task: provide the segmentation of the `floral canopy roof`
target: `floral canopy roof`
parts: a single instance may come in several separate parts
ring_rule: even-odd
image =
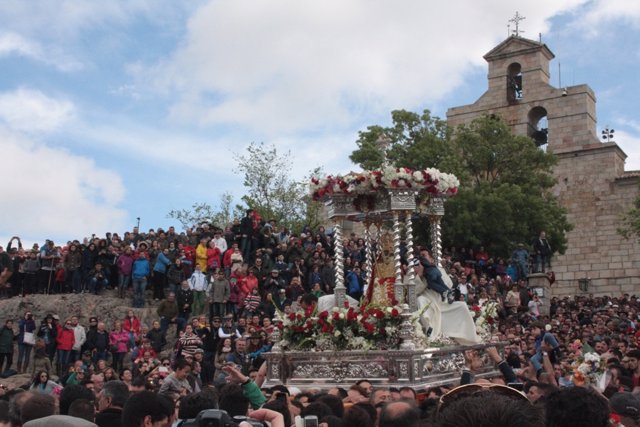
[[[423,170],[414,170],[410,168],[400,168],[389,166],[379,170],[355,172],[351,172],[343,176],[339,175],[322,177],[312,177],[310,183],[310,192],[314,200],[321,200],[333,194],[357,195],[374,193],[384,189],[412,189],[421,194],[437,196],[454,195],[458,192],[459,180],[452,174],[444,173],[434,168],[430,168]]]

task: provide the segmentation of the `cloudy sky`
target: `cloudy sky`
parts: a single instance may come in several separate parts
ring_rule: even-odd
[[[139,216],[142,229],[171,225],[166,212],[202,201],[216,205],[225,189],[238,197],[243,194],[241,177],[234,172],[233,153],[240,153],[251,141],[275,144],[280,151],[290,150],[295,160],[291,174],[300,178],[317,165],[335,173],[351,170],[348,154],[354,149],[358,131],[372,124],[388,124],[390,110],[402,108],[421,112],[425,107],[442,118],[449,107],[473,103],[486,89],[486,64],[481,56],[507,37],[507,23],[517,10],[526,18],[521,24],[525,37],[543,40],[557,56],[551,66],[552,84],[558,85],[558,62],[562,68],[562,86],[588,83],[598,95],[598,131],[607,126],[616,130],[615,139],[628,154],[627,169],[640,169],[640,118],[636,112],[640,93],[637,76],[640,52],[640,2],[624,0],[449,1],[305,0],[189,1],[165,0],[80,1],[68,0],[2,0],[0,10],[0,243],[17,234],[27,242],[58,241],[132,228]]]

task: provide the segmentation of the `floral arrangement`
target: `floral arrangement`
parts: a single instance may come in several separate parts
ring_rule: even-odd
[[[498,304],[494,301],[487,301],[484,305],[480,306],[476,305],[472,306],[471,312],[475,319],[476,333],[486,341],[490,341],[493,333],[494,327],[497,323],[498,317]]]
[[[366,303],[358,308],[350,307],[346,301],[345,306],[319,312],[315,310],[300,311],[283,315],[283,340],[281,344],[283,348],[298,350],[302,349],[319,351],[338,350],[363,350],[376,349],[380,350],[398,348],[401,340],[398,335],[400,324],[402,320],[400,307],[396,305],[384,306],[371,303]]]
[[[606,369],[606,361],[602,359],[592,348],[583,348],[583,353],[576,359],[572,365],[573,375],[572,373],[571,380],[575,386],[582,386],[590,384],[594,384],[598,385],[604,374]]]
[[[396,189],[411,188],[423,193],[434,195],[451,195],[456,194],[459,186],[459,180],[452,174],[444,173],[434,168],[430,168],[423,170],[414,170],[410,168],[400,168],[388,165],[381,170],[354,172],[341,176],[311,177],[310,192],[314,200],[320,200],[329,194],[355,194],[353,195],[372,193],[380,189]]]

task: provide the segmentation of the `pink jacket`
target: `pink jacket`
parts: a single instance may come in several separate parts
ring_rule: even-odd
[[[125,353],[129,350],[127,344],[129,339],[129,335],[127,331],[123,330],[119,332],[114,330],[109,334],[110,340],[110,344],[115,347],[116,353]]]

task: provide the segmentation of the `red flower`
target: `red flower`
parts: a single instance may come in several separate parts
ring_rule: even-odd
[[[331,325],[327,324],[326,324],[321,328],[321,332],[324,333],[329,333],[333,332],[333,327]]]
[[[294,321],[296,318],[296,314],[294,313],[290,313],[288,316],[288,317],[290,321]]]
[[[400,313],[399,312],[396,308],[393,308],[391,312],[391,316],[394,317],[398,317]]]
[[[367,332],[371,334],[374,332],[375,328],[376,327],[372,324],[367,322],[368,323],[364,323],[364,326]]]
[[[610,413],[609,416],[609,423],[615,426],[621,423],[621,418],[618,414],[614,413]]]
[[[329,315],[330,314],[326,311],[324,311],[320,313],[319,316],[320,319],[327,319]]]
[[[338,312],[334,312],[333,315],[333,319],[337,321],[340,320],[340,313]]]
[[[374,314],[374,318],[375,317],[378,319],[383,319],[384,317],[384,313],[380,310],[376,310]]]

